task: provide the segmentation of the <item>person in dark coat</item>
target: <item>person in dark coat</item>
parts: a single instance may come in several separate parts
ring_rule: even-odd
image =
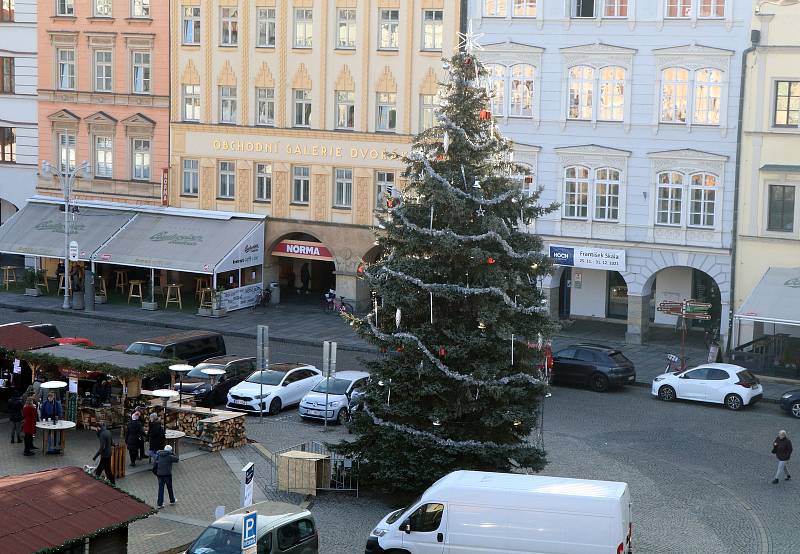
[[[793,448],[785,430],[781,430],[773,443],[772,453],[776,456],[778,463],[776,473],[772,482],[774,484],[778,484],[781,473],[785,473],[785,480],[790,481],[791,477],[788,471],[787,464],[790,458]]]
[[[142,406],[137,406],[134,412],[139,414],[139,420],[142,425],[143,432],[140,438],[139,445],[139,451],[138,458],[143,459],[147,456],[145,448],[145,441],[146,435],[144,434],[145,412],[145,408]]]
[[[24,404],[22,399],[17,390],[14,390],[11,397],[8,402],[8,408],[9,418],[12,424],[11,435],[11,443],[14,444],[16,435],[16,442],[21,443],[23,442],[22,435],[23,408]]]
[[[114,485],[115,479],[111,466],[112,448],[112,437],[111,432],[107,429],[105,424],[102,424],[100,429],[97,433],[100,444],[99,449],[92,459],[95,460],[100,456],[100,461],[95,471],[95,475],[99,477],[104,470],[108,480]]]
[[[150,416],[150,420],[148,434],[148,444],[149,446],[148,453],[151,458],[155,458],[157,452],[164,449],[166,439],[164,431],[157,414],[153,413]]]
[[[53,392],[49,392],[45,401],[41,404],[41,421],[51,420],[56,421],[63,418],[63,408],[61,402],[56,399]],[[47,454],[58,453],[61,449],[56,445],[60,445],[61,439],[60,430],[50,434],[48,439]]]
[[[25,405],[22,410],[23,420],[22,430],[24,434],[24,456],[33,456],[34,454],[33,438],[36,431],[36,424],[38,416],[37,410],[35,406],[33,397],[29,396],[26,400]]]
[[[310,289],[310,274],[309,265],[307,262],[302,265],[300,273],[300,279],[303,286],[299,291],[309,295]]]
[[[156,455],[156,474],[158,478],[158,488],[157,509],[163,508],[164,494],[164,488],[166,487],[170,500],[170,504],[174,505],[176,501],[173,490],[172,481],[172,464],[179,461],[179,458],[173,454],[173,450],[170,445],[166,445],[163,450],[158,451]]]
[[[131,420],[127,426],[125,439],[131,462],[130,466],[135,468],[143,435],[143,425],[140,419],[138,412],[134,412],[131,416]]]

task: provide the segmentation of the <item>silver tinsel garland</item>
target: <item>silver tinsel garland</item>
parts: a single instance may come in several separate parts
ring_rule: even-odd
[[[518,192],[512,189],[498,196],[489,199],[473,195],[463,190],[453,186],[449,181],[440,175],[434,170],[429,161],[422,153],[416,152],[411,152],[406,159],[412,162],[422,162],[428,175],[441,183],[450,191],[464,198],[472,201],[483,206],[494,205],[501,204]]]

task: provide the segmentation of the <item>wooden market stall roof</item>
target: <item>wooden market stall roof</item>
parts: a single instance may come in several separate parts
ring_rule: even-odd
[[[42,333],[31,328],[26,325],[18,323],[0,325],[0,348],[12,351],[28,351],[52,346],[58,344]]]
[[[62,369],[72,369],[76,371],[90,372],[95,371],[114,375],[116,377],[145,377],[155,373],[166,371],[169,363],[177,363],[177,360],[165,360],[157,357],[131,354],[114,350],[109,350],[71,345],[59,345],[21,354],[22,358],[28,361],[37,363],[58,365]]]

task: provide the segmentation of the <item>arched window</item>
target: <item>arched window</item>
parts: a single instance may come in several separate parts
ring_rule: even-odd
[[[715,222],[715,211],[717,179],[715,175],[707,173],[696,173],[691,175],[690,186],[690,194],[689,225],[700,227],[713,227]]]
[[[489,93],[491,97],[490,104],[493,115],[497,116],[501,116],[505,115],[504,104],[505,106],[505,89],[506,67],[498,64],[487,64],[486,67],[488,74]]]
[[[533,115],[534,67],[527,64],[517,64],[511,67],[510,106],[509,116],[525,116],[529,117]]]
[[[695,96],[694,101],[695,105],[694,122],[698,124],[719,125],[720,121],[721,93],[721,71],[713,69],[702,69],[695,72]]]
[[[687,116],[688,94],[689,71],[685,69],[677,67],[671,67],[662,71],[661,113],[660,118],[660,122],[671,123],[685,123]]]
[[[667,171],[658,174],[657,209],[657,215],[656,220],[658,224],[671,225],[681,225],[681,221],[683,199],[684,176],[681,172]]]
[[[565,168],[564,207],[564,217],[571,218],[586,219],[588,215],[588,210],[589,172],[588,168],[580,166],[571,166]]]
[[[594,73],[594,68],[587,66],[576,66],[569,69],[569,80],[568,89],[569,93],[568,104],[568,118],[578,120],[592,120]]]
[[[620,171],[609,168],[600,168],[595,171],[595,209],[594,220],[618,221],[619,217],[619,205]]]
[[[597,119],[604,121],[622,121],[624,116],[624,91],[625,69],[617,66],[609,66],[600,69],[600,78],[598,115]]]

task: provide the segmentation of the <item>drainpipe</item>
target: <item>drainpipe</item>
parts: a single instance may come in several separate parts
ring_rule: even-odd
[[[747,59],[750,53],[755,52],[760,42],[761,36],[760,30],[751,30],[751,41],[752,45],[742,52],[740,88],[737,128],[737,136],[733,217],[731,245],[731,272],[728,331],[726,350],[729,356],[732,348],[732,340],[735,304],[735,286],[737,255],[738,218],[739,210],[739,197],[741,174],[741,156],[743,129],[743,114],[745,99],[745,92],[747,72]]]

